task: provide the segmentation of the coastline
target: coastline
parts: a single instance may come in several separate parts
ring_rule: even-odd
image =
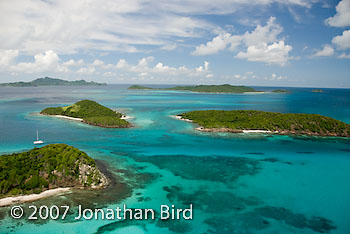
[[[60,118],[71,120],[82,122],[83,122],[83,119],[82,118],[78,118],[72,117],[61,115],[54,115],[40,114],[39,112],[39,115],[47,116],[51,117],[55,117]],[[125,119],[123,120],[132,119],[135,117],[124,115],[119,119]]]
[[[67,188],[69,187],[65,188],[60,188],[50,189],[45,191],[38,194],[23,195],[19,196],[12,197],[8,197],[0,199],[0,207],[8,206],[10,205],[19,203],[30,202],[45,198],[57,195],[61,195],[70,192],[71,188]]]
[[[82,122],[84,120],[81,118],[76,118],[67,116],[59,115],[46,115],[44,116],[48,116],[60,118],[71,120]]]
[[[287,130],[283,130],[277,131],[279,130],[273,131],[268,130],[248,129],[241,129],[221,128],[206,128],[202,126],[200,126],[195,128],[195,130],[202,132],[210,132],[235,133],[256,134],[267,134],[288,135],[303,135],[310,136],[331,137],[337,137],[348,138],[345,136],[340,136],[336,134],[323,134],[311,132],[296,132]],[[180,116],[176,115],[175,116],[171,116],[179,120],[193,123],[193,121],[188,119],[184,119]]]
[[[90,124],[84,121],[84,120],[85,119],[72,117],[60,115],[53,115],[43,114],[39,113],[39,115],[53,117],[60,118],[68,120],[76,121],[92,126],[94,126],[108,128],[115,128],[117,127],[112,127],[102,126]],[[119,119],[127,120],[132,119],[135,117],[124,115]],[[133,125],[129,126],[129,127],[133,127],[131,126]]]

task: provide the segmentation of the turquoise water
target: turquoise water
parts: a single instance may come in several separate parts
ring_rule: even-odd
[[[36,205],[69,204],[74,207],[81,203],[87,207],[114,208],[123,204],[133,208],[152,208],[156,210],[163,204],[174,205],[180,208],[188,208],[188,204],[193,204],[193,220],[187,220],[83,220],[76,221],[71,215],[66,220],[34,222],[23,219],[15,220],[8,216],[9,208],[0,209],[0,233],[227,233],[350,233],[350,140],[339,138],[321,138],[236,134],[223,134],[201,133],[194,131],[192,124],[174,119],[170,116],[191,110],[208,109],[247,109],[299,113],[316,113],[328,116],[350,123],[350,89],[327,89],[322,93],[312,93],[311,89],[291,88],[292,94],[202,94],[185,92],[128,90],[126,85],[110,85],[103,87],[56,87],[0,88],[0,153],[10,153],[31,149],[37,128],[45,143],[66,143],[87,152],[92,157],[102,161],[116,181],[114,187],[98,193],[77,191],[67,195],[45,199],[32,204]],[[36,115],[40,110],[48,106],[67,105],[83,99],[92,99],[113,109],[118,109],[132,117],[131,121],[135,127],[130,129],[103,129],[82,124],[78,122]],[[266,87],[259,89],[272,90]]]

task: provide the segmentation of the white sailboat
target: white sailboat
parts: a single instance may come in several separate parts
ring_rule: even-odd
[[[41,140],[39,140],[38,131],[37,129],[37,140],[35,141],[34,142],[35,145],[42,144],[45,142]]]

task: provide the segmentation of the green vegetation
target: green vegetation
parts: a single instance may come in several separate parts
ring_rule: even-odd
[[[107,85],[104,83],[99,83],[91,81],[92,82],[88,82],[84,80],[68,81],[60,79],[47,77],[43,77],[45,78],[38,78],[32,81],[28,82],[22,82],[4,83],[0,83],[0,86],[4,86],[21,87],[43,86],[77,86],[96,85]]]
[[[143,90],[150,89],[155,89],[153,88],[148,87],[137,85],[133,85],[127,88],[130,89],[139,89]]]
[[[313,89],[312,92],[320,92],[320,93],[325,91],[321,90],[323,89]]]
[[[279,89],[271,91],[274,93],[290,93],[290,91]]]
[[[114,111],[107,107],[103,106],[96,102],[89,100],[82,100],[72,105],[64,107],[50,107],[45,109],[41,111],[41,114],[50,115],[60,115],[83,119],[83,122],[89,124],[96,126],[111,128],[119,128],[130,127],[131,124],[125,120],[121,119],[122,114]]]
[[[350,137],[350,125],[335,119],[316,114],[299,114],[287,113],[289,114],[249,110],[234,110],[230,111],[216,110],[206,110],[204,111],[193,111],[181,114],[180,116],[184,119],[188,119],[208,129],[217,129],[224,128],[232,130],[232,132],[246,130],[257,130],[276,131],[280,134],[301,134],[327,136],[335,136]]]
[[[94,160],[85,153],[74,147],[63,144],[52,144],[39,148],[35,148],[26,152],[0,156],[0,197],[23,194],[39,193],[45,190],[60,187],[92,187],[100,186],[106,183],[106,178],[97,168]]]
[[[130,123],[123,119],[118,118],[110,116],[96,116],[94,117],[90,117],[84,118],[83,122],[92,125],[97,126],[101,126],[110,128],[114,128],[117,126],[120,128],[125,128],[130,127]]]
[[[155,90],[168,90],[189,91],[195,92],[216,93],[234,93],[255,92],[260,92],[250,87],[242,86],[233,86],[228,84],[224,84],[222,85],[207,85],[187,86],[179,86],[168,88],[151,88],[143,86],[137,85],[130,86],[128,89],[136,89]]]

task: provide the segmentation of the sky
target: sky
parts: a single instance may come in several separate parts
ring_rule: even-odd
[[[129,84],[220,84],[268,86],[350,88],[350,0],[335,1],[331,0],[188,0],[73,0],[0,0],[0,82],[28,81],[45,76],[71,80],[84,79],[90,81]]]

